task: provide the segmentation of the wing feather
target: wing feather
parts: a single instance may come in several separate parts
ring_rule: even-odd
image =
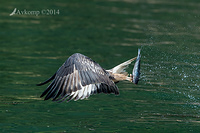
[[[54,87],[52,87],[51,91],[48,91],[50,92],[46,95],[45,99],[47,99],[52,98],[55,94],[55,93],[57,90],[60,83],[61,78],[60,77]]]
[[[122,73],[126,73],[125,69],[129,66],[130,63],[131,65],[131,61],[132,62],[138,57],[133,57],[135,58],[129,59],[129,60],[122,63],[109,70],[106,71],[111,71],[113,73],[118,73],[118,74]]]
[[[42,97],[43,95],[46,95],[45,100],[46,98],[52,92],[53,88],[56,86],[57,83],[58,77],[56,77],[52,83],[51,87],[48,87],[46,90],[46,91],[43,92],[43,94],[40,97]],[[44,94],[45,93],[45,94]],[[46,94],[47,94],[47,95]]]
[[[58,88],[58,90],[54,97],[53,98],[53,102],[62,92],[62,87],[66,78],[67,77],[63,77],[61,82]]]
[[[54,79],[51,83],[41,95],[40,97],[42,97],[48,93],[54,84],[55,82],[55,81]]]

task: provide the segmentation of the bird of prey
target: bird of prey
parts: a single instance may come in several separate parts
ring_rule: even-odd
[[[79,53],[74,53],[76,54],[71,55],[65,62],[57,71],[54,75],[44,82],[39,84],[38,85],[38,86],[43,85],[51,81],[52,80],[50,84],[42,94],[40,97],[41,97],[45,96],[44,100],[47,100],[52,98],[53,101],[57,101],[61,102],[67,100],[69,101],[73,99],[76,101],[76,100],[88,98],[90,95],[100,93],[113,93],[117,95],[119,94],[119,90],[117,86],[116,87],[116,83],[123,80],[127,80],[132,82],[133,78],[133,77],[128,74],[125,70],[131,62],[135,60],[137,57],[131,59],[125,62],[120,64],[113,68],[108,70],[106,70],[103,68],[97,63],[88,57],[84,55]]]

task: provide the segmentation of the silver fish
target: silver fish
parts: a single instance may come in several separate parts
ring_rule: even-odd
[[[133,69],[132,74],[132,79],[133,77],[132,81],[133,83],[138,84],[139,79],[140,75],[140,60],[141,56],[140,53],[140,49],[138,49],[138,55]]]

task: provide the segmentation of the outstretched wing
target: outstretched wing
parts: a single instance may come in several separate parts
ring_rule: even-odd
[[[109,72],[119,74],[124,73],[126,75],[125,69],[127,68],[130,63],[131,65],[131,61],[132,62],[138,57],[134,57],[136,58],[133,58],[127,61],[120,64],[109,70],[106,70]]]
[[[87,98],[91,95],[94,94],[103,92],[104,93],[112,93],[119,94],[119,91],[117,87],[113,81],[109,78],[109,73],[104,70],[99,64],[95,62],[91,59],[86,56],[82,55],[83,54],[76,53],[69,57],[66,61],[52,77],[46,81],[38,85],[42,85],[49,82],[49,81],[53,80],[46,90],[42,93],[41,97],[45,96],[46,94],[45,100],[47,100],[53,97],[53,101],[63,101],[67,99],[70,100],[75,99],[75,100]]]

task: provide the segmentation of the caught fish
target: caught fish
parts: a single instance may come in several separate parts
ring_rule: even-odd
[[[140,49],[138,49],[138,55],[133,69],[132,74],[132,79],[133,77],[132,81],[133,83],[138,84],[139,79],[140,75],[140,60],[141,56],[140,53]]]

